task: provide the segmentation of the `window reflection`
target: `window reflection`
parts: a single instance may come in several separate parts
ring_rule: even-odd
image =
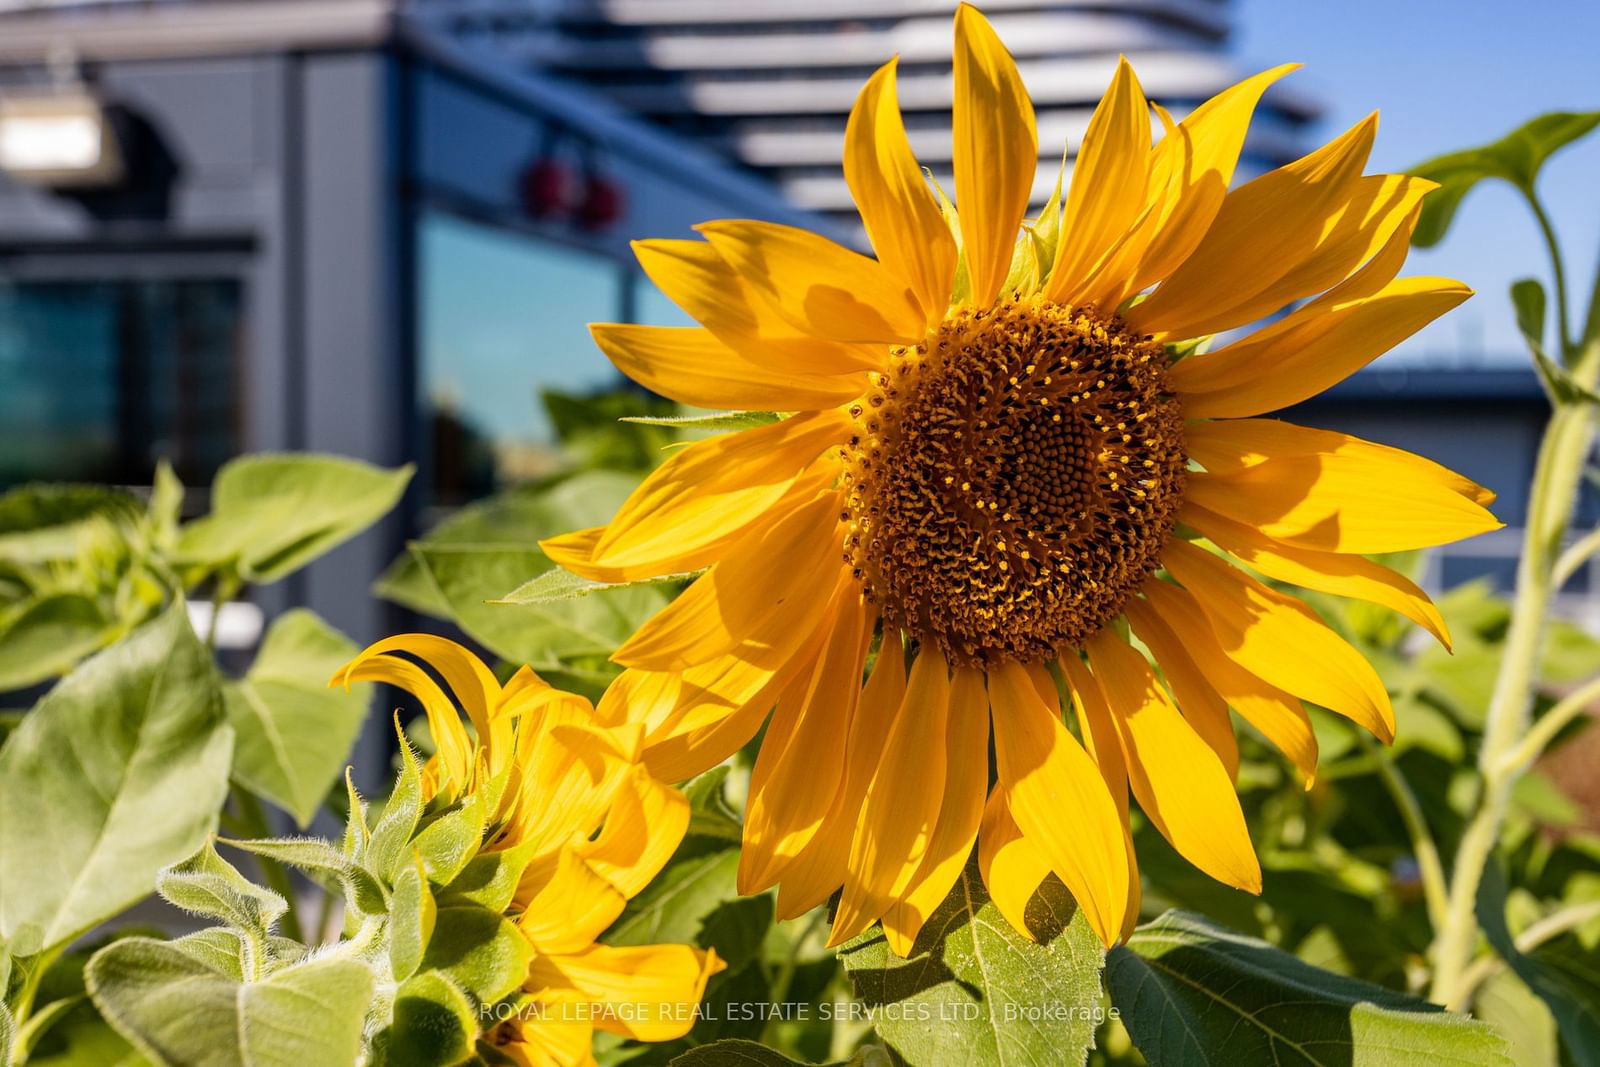
[[[608,259],[437,213],[426,215],[420,224],[419,391],[431,440],[433,504],[455,505],[551,471],[558,464],[553,429],[538,395],[546,387],[579,394],[615,387],[621,379],[593,344],[586,327],[590,321],[616,321],[621,303],[622,272]]]
[[[238,389],[242,357],[242,291],[234,279],[163,279],[107,281],[0,281],[0,487],[35,480],[149,484],[158,458],[170,460],[185,483],[206,485],[223,462],[239,450],[241,434]]]

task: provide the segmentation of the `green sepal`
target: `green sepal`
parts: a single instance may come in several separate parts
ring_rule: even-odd
[[[422,786],[419,762],[396,716],[395,726],[400,748],[401,770],[394,789],[364,851],[363,866],[391,885],[410,859],[410,843],[422,813]]]
[[[217,854],[209,841],[189,859],[165,869],[157,875],[156,890],[163,899],[184,911],[211,919],[241,930],[263,941],[289,907],[283,897],[274,891],[255,885]]]
[[[383,1051],[381,1062],[387,1067],[436,1067],[440,1064],[462,1063],[471,1055],[475,1038],[479,1030],[478,1011],[472,1000],[449,976],[437,971],[428,971],[409,978],[397,989],[392,1011],[392,1023],[378,1039]]]
[[[412,846],[420,856],[428,877],[438,884],[445,885],[454,879],[477,852],[482,843],[485,826],[487,797],[480,792],[470,795],[456,807],[432,819],[413,837]]]
[[[422,962],[423,969],[442,971],[481,1003],[495,1003],[518,989],[525,979],[534,954],[532,946],[513,922],[498,912],[473,904],[453,904],[437,909],[434,930]]]
[[[537,842],[527,841],[513,847],[477,853],[439,894],[442,903],[473,903],[493,912],[504,912],[511,904],[522,876],[536,851]]]
[[[437,908],[421,856],[415,853],[412,865],[401,872],[395,883],[389,910],[389,959],[394,981],[403,982],[417,972],[435,929]]]

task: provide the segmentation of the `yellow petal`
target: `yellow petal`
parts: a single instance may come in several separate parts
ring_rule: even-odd
[[[840,410],[799,415],[768,426],[702,440],[679,451],[645,479],[623,504],[597,545],[591,562],[606,567],[627,567],[643,561],[687,553],[757,521],[765,510],[778,502],[806,469],[830,446],[840,443],[849,432],[850,418]]]
[[[1422,277],[1393,281],[1376,294],[1326,310],[1293,313],[1277,325],[1285,328],[1268,337],[1251,337],[1220,350],[1182,361],[1173,369],[1172,388],[1182,395],[1184,415],[1193,418],[1236,418],[1278,410],[1317,395],[1351,375],[1472,295],[1470,288],[1449,279]],[[1205,390],[1207,383],[1225,380],[1217,389]],[[1192,363],[1189,373],[1178,374]]]
[[[1152,163],[1152,189],[1164,188],[1170,180],[1171,190],[1162,194],[1168,201],[1156,221],[1156,231],[1144,249],[1129,286],[1120,294],[1124,299],[1167,277],[1195,250],[1214,219],[1226,195],[1256,105],[1267,88],[1300,65],[1287,64],[1262,72],[1225,90],[1198,106],[1154,148]]]
[[[1208,469],[1188,476],[1186,499],[1280,541],[1309,549],[1362,554],[1409,550],[1457,541],[1503,526],[1468,494],[1481,495],[1480,488],[1422,457],[1332,431],[1308,429],[1273,420],[1248,419],[1186,426],[1188,454]]]
[[[1149,103],[1129,62],[1121,56],[1112,82],[1093,114],[1075,162],[1054,264],[1044,289],[1045,299],[1058,303],[1079,303],[1079,290],[1097,264],[1120,241],[1146,209],[1146,189],[1149,176],[1151,131]]]
[[[582,951],[622,915],[628,897],[605,879],[571,849],[562,848],[535,861],[525,873],[517,892],[516,903],[522,910],[516,921],[520,931],[542,954]]]
[[[775,911],[780,918],[793,918],[814,908],[845,881],[856,822],[868,787],[878,767],[887,738],[907,689],[902,642],[897,632],[886,632],[875,664],[858,700],[847,740],[844,782],[836,793],[825,821],[795,860],[784,870]]]
[[[1150,297],[1128,310],[1126,317],[1134,330],[1180,339],[1203,335],[1251,321],[1237,318],[1237,310],[1315,254],[1332,221],[1355,194],[1376,130],[1376,119],[1372,116],[1314,153],[1256,179],[1227,194],[1199,245]]]
[[[949,708],[950,686],[948,664],[936,648],[925,645],[917,656],[856,821],[843,892],[828,943],[831,948],[860,933],[881,916],[908,885],[921,864],[937,823],[945,784],[945,738]]]
[[[883,265],[816,234],[790,226],[752,220],[725,220],[696,226],[728,264],[747,281],[793,329],[821,339],[847,343],[915,344],[922,339],[927,322],[913,291]]]
[[[904,959],[912,954],[914,942],[923,925],[953,887],[967,861],[980,827],[988,784],[989,711],[982,675],[970,668],[957,668],[950,685],[949,710],[943,747],[946,761],[944,792],[936,826],[916,874],[895,903],[882,917],[883,931],[892,950]]]
[[[591,562],[595,549],[606,532],[605,526],[575,531],[539,541],[539,546],[546,556],[562,568],[580,576],[599,582],[621,583],[673,574],[685,574],[705,568],[717,561],[746,532],[746,528],[737,529],[730,534],[704,545],[697,546],[688,552],[668,552],[642,563],[627,567],[603,567]]]
[[[1128,860],[1117,808],[1092,760],[1039,697],[1023,668],[1009,663],[990,672],[989,681],[999,779],[1010,811],[1025,835],[1047,855],[1054,870],[1075,896],[1092,926],[1108,946],[1120,936],[1128,897]]]
[[[847,123],[843,164],[845,177],[878,260],[891,272],[911,286],[929,323],[939,321],[949,302],[957,254],[955,243],[909,145],[897,100],[895,77],[897,60],[891,60],[876,71],[860,92]]]
[[[1126,603],[1125,612],[1133,631],[1145,644],[1164,675],[1182,715],[1222,762],[1232,780],[1237,780],[1239,753],[1227,703],[1209,683],[1184,642],[1145,601],[1136,598]]]
[[[1128,863],[1128,894],[1120,937],[1124,940],[1131,935],[1138,922],[1142,896],[1136,853],[1133,844],[1129,814],[1127,759],[1124,740],[1115,723],[1104,687],[1074,651],[1068,651],[1059,658],[1059,664],[1067,680],[1072,702],[1086,747],[1098,768],[1117,807]]]
[[[1297,698],[1270,684],[1238,664],[1223,651],[1210,623],[1195,598],[1188,591],[1170,583],[1152,578],[1145,583],[1142,590],[1155,614],[1175,634],[1210,687],[1294,764],[1308,782],[1315,776],[1318,748],[1308,715]]]
[[[612,946],[592,945],[580,952],[560,955],[535,955],[526,984],[544,1001],[595,1004],[592,1014],[596,1027],[639,1041],[667,1041],[684,1035],[696,1020],[695,1009],[704,994],[706,981],[725,967],[714,951],[703,951],[680,945]],[[610,1004],[615,1010],[603,1010]]]
[[[749,895],[768,889],[814,836],[828,814],[844,773],[846,739],[860,694],[865,657],[871,634],[871,619],[857,591],[852,592],[826,622],[825,646],[812,669],[803,672],[780,699],[752,772],[738,876],[738,892]]]
[[[1019,228],[1028,203],[1038,163],[1038,145],[1032,105],[1012,59],[987,20],[971,4],[960,4],[955,20],[953,127],[953,161],[963,250],[970,274],[972,303],[980,307],[993,303],[1008,272]]]
[[[1217,546],[1268,577],[1315,590],[1368,601],[1393,609],[1428,630],[1448,649],[1451,642],[1446,622],[1426,593],[1398,572],[1359,556],[1315,551],[1276,542],[1254,529],[1229,520],[1189,501],[1181,508],[1179,520],[1203,534]]]
[[[589,1018],[567,1018],[559,1008],[548,1011],[526,1011],[503,1025],[505,1029],[496,1035],[497,1051],[509,1057],[516,1067],[595,1067],[596,1063],[592,1053],[593,1023]]]
[[[695,240],[651,240],[634,242],[632,246],[643,270],[663,293],[725,345],[749,361],[780,373],[834,375],[881,368],[887,362],[887,352],[880,346],[843,344],[814,337],[790,325],[709,243]]]
[[[703,328],[680,328],[619,324],[591,324],[590,331],[600,349],[624,375],[655,393],[684,404],[701,408],[767,411],[804,411],[831,408],[848,402],[863,392],[866,383],[860,375],[823,375],[772,368],[744,359]]]
[[[615,795],[600,834],[584,842],[575,850],[588,866],[628,899],[640,893],[671,857],[688,828],[690,817],[689,803],[681,792],[655,779],[642,764],[634,766]]]
[[[373,654],[371,650],[391,641],[370,647],[340,670],[330,684],[348,685],[363,682],[378,682],[394,686],[412,694],[422,703],[442,768],[444,783],[454,793],[466,787],[472,763],[472,743],[452,702],[431,676],[415,664],[381,652]]]
[[[816,583],[816,575],[827,571],[830,560],[837,561],[842,550],[837,527],[840,508],[838,493],[830,490],[804,502],[760,531],[743,537],[718,563],[643,625],[612,654],[612,660],[625,666],[658,671],[684,670],[725,655],[746,641],[763,642],[777,640],[785,633],[809,632],[815,625],[832,590]]]
[[[1163,554],[1163,564],[1195,597],[1210,623],[1225,655],[1270,684],[1352,719],[1387,743],[1394,739],[1394,717],[1388,694],[1377,674],[1360,653],[1328,627],[1304,604],[1269,588],[1210,553],[1187,542],[1172,541]]]
[[[1092,669],[1104,688],[1124,743],[1130,785],[1146,815],[1178,852],[1212,877],[1247,892],[1260,893],[1261,873],[1231,778],[1216,755],[1173,706],[1143,657],[1117,636],[1103,630],[1087,643]]]
[[[1006,805],[1004,792],[998,785],[991,794],[985,807],[979,834],[979,867],[986,889],[997,908],[1015,930],[1031,938],[1037,938],[1027,921],[1027,904],[1051,870],[1050,863],[1037,845],[1023,836]]]

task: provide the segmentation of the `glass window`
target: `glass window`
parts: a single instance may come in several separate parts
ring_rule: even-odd
[[[0,487],[32,480],[96,481],[148,485],[157,459],[167,458],[187,484],[205,484],[240,445],[239,382],[242,357],[242,291],[237,279],[80,281],[0,281]]]
[[[425,215],[420,224],[419,395],[431,440],[433,504],[454,505],[550,471],[557,462],[551,426],[539,398],[544,389],[581,393],[615,388],[621,379],[595,346],[587,330],[588,322],[617,320],[621,303],[622,272],[612,260],[437,213]]]

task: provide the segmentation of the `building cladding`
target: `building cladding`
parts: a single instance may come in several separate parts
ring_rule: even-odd
[[[508,52],[516,61],[591,85],[626,108],[771,178],[791,203],[854,223],[852,203],[839,165],[850,106],[869,74],[891,56],[899,55],[899,94],[911,143],[920,160],[948,190],[951,182],[951,0],[419,0],[414,10],[460,40]],[[1250,72],[1226,55],[1231,14],[1227,0],[989,0],[981,5],[1014,55],[1036,106],[1040,151],[1033,201],[1040,204],[1055,182],[1064,154],[1075,152],[1120,53],[1131,59],[1149,96],[1181,118],[1191,107]],[[1246,148],[1246,172],[1267,169],[1302,154],[1304,127],[1320,112],[1317,103],[1291,85],[1274,88],[1258,115]]]

